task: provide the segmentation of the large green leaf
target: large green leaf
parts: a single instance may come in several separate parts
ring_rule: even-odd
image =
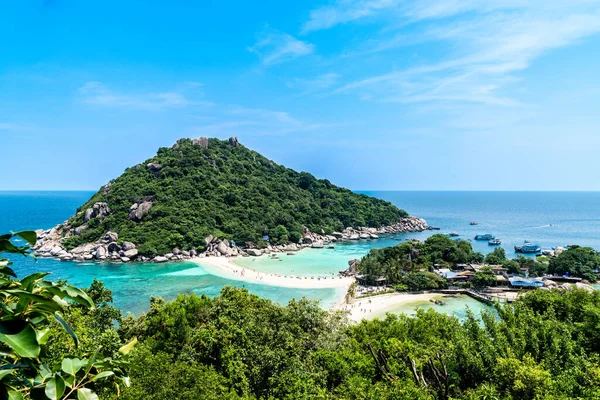
[[[15,278],[17,277],[16,272],[15,274],[14,270],[7,266],[8,264],[4,265],[0,265],[0,274],[3,274],[11,276]]]
[[[32,246],[36,244],[37,239],[37,235],[35,231],[22,231],[14,233],[15,236],[19,236],[20,237],[26,241]]]
[[[135,336],[130,342],[123,346],[118,350],[120,352],[118,353],[124,354],[124,355],[129,353],[137,343],[137,339]]]
[[[115,375],[113,371],[103,371],[96,375],[96,376],[91,380],[94,381],[107,378]]]
[[[0,381],[5,377],[12,374],[17,370],[13,369],[3,369],[5,370],[0,370]]]
[[[53,300],[38,294],[31,293],[27,291],[18,289],[10,289],[8,290],[4,290],[4,292],[12,295],[19,298],[21,300],[26,300],[29,302],[39,303],[38,306],[43,306],[43,309],[48,311],[53,312],[59,311],[63,309],[61,305],[57,303]]]
[[[55,375],[46,383],[45,393],[48,398],[52,400],[59,400],[62,396],[65,390],[65,383],[60,375]]]
[[[27,276],[21,280],[21,285],[23,289],[28,291],[32,291],[33,287],[34,284],[45,277],[46,276],[50,274],[49,272],[38,272]]]
[[[6,394],[8,394],[8,400],[22,400],[24,399],[22,394],[20,392],[14,391],[10,391]]]
[[[61,369],[66,373],[73,376],[77,374],[77,373],[86,363],[86,361],[83,361],[77,358],[69,359],[71,358],[66,358],[62,360]]]
[[[0,341],[4,343],[12,349],[19,356],[27,358],[38,358],[40,351],[40,347],[38,343],[35,330],[28,324],[24,325],[20,331],[13,333],[8,329],[6,329],[6,324],[3,320],[0,324]]]
[[[91,390],[87,388],[82,388],[77,390],[77,396],[78,400],[99,400],[98,396]]]
[[[77,348],[79,344],[79,342],[78,338],[76,334],[70,326],[62,317],[57,311],[54,315],[55,319],[60,323],[67,332],[73,339],[74,340],[75,348]]]

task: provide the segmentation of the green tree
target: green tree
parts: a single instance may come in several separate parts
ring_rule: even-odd
[[[474,287],[481,288],[489,286],[494,286],[496,282],[496,278],[493,270],[489,267],[485,267],[477,271],[471,282]]]
[[[500,247],[496,247],[494,250],[485,257],[485,263],[493,265],[499,265],[503,263],[506,259],[506,254],[504,249]]]

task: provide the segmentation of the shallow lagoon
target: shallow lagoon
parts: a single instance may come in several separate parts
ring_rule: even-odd
[[[389,308],[378,313],[373,313],[372,318],[385,318],[386,313],[397,314],[405,314],[411,316],[415,315],[417,309],[422,309],[426,310],[431,309],[443,314],[452,315],[456,317],[460,320],[466,319],[467,315],[467,306],[477,317],[485,310],[493,310],[493,307],[489,306],[474,299],[466,295],[459,295],[447,296],[442,295],[434,298],[444,301],[446,305],[441,305],[428,301],[416,300],[418,301],[404,303],[404,304]]]

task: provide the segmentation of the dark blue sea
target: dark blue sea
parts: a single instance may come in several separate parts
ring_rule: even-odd
[[[514,255],[513,246],[528,240],[547,248],[569,244],[579,244],[600,249],[600,192],[409,192],[384,191],[364,193],[387,200],[414,215],[425,218],[431,226],[439,227],[441,233],[457,232],[466,240],[478,234],[490,233],[501,239],[509,257]],[[339,299],[340,293],[334,289],[294,289],[238,282],[215,276],[188,263],[153,264],[149,263],[125,264],[64,262],[48,259],[37,260],[21,257],[11,257],[14,268],[21,277],[39,270],[52,272],[52,277],[67,279],[74,285],[87,286],[95,278],[102,280],[113,291],[116,306],[137,314],[148,308],[150,296],[160,296],[170,299],[181,293],[216,295],[224,285],[244,286],[251,292],[281,303],[304,296],[321,300],[325,307],[330,307]],[[94,192],[0,192],[0,233],[30,229],[49,228],[64,221],[91,196]],[[288,266],[298,275],[303,267],[312,272],[322,268],[324,274],[344,268],[347,260],[367,253],[371,248],[395,245],[398,241],[383,239],[378,241],[354,243],[346,246],[338,245],[335,250],[310,250]],[[424,239],[437,230],[420,233],[398,235],[404,238]],[[493,249],[485,243],[473,241],[476,251],[486,253]],[[277,264],[283,273],[287,273],[286,261]],[[301,259],[306,260],[307,266],[298,265]],[[470,221],[478,222],[476,226],[469,225]],[[273,267],[263,264],[259,269]]]

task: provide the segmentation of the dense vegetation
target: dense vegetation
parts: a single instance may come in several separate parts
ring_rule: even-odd
[[[181,249],[202,248],[206,236],[210,235],[234,239],[237,243],[250,242],[261,245],[263,235],[269,235],[273,243],[299,242],[304,226],[317,233],[339,231],[349,226],[356,227],[362,226],[377,227],[394,223],[408,214],[390,203],[335,186],[327,180],[321,180],[308,173],[295,171],[275,163],[234,141],[209,140],[206,148],[188,139],[181,139],[173,148],[159,148],[157,155],[139,165],[129,168],[119,177],[98,191],[69,222],[72,228],[86,226],[79,236],[73,236],[64,242],[70,248],[82,243],[95,241],[108,231],[118,232],[121,241],[130,241],[137,244],[141,254],[164,254],[177,247]],[[84,222],[84,211],[97,202],[106,202],[111,211],[109,216],[92,218],[89,222]],[[138,221],[129,219],[130,207],[145,200],[153,202],[149,212]],[[148,163],[157,163],[149,168]]]
[[[484,257],[481,253],[474,252],[469,242],[464,240],[455,241],[442,234],[437,234],[427,238],[424,242],[416,241],[409,241],[403,242],[398,245],[381,249],[372,249],[359,263],[360,272],[373,279],[384,276],[389,284],[396,284],[407,285],[406,279],[414,279],[406,276],[407,272],[414,273],[423,270],[427,271],[431,266],[436,265],[443,267],[453,268],[458,264],[470,262],[482,262]],[[431,285],[419,285],[419,290],[440,288],[437,277],[423,273],[415,277],[422,282],[428,281]]]
[[[61,282],[52,282],[45,279],[48,273],[35,273],[19,280],[6,259],[0,259],[0,398],[13,400],[34,399],[61,399],[98,400],[97,393],[107,392],[119,391],[121,385],[127,386],[130,380],[125,371],[128,366],[128,354],[135,344],[136,340],[122,346],[112,324],[120,318],[120,312],[108,304],[113,299],[100,283],[95,282],[89,290],[84,291]],[[0,253],[29,255],[29,245],[19,246],[13,242],[20,239],[31,245],[36,243],[36,234],[32,230],[10,234],[0,235]]]
[[[217,298],[182,295],[172,302],[152,298],[149,312],[138,317],[124,317],[111,305],[112,295],[98,280],[83,292],[73,288],[68,297],[79,302],[35,297],[51,286],[69,292],[64,283],[42,283],[37,291],[28,293],[27,288],[35,286],[32,277],[17,282],[6,277],[11,285],[20,285],[25,293],[2,291],[0,313],[2,321],[18,319],[40,332],[33,335],[28,346],[44,348],[38,354],[18,355],[17,340],[7,339],[5,327],[1,324],[0,345],[4,346],[0,366],[0,391],[11,399],[47,398],[58,399],[74,398],[73,382],[83,382],[75,391],[78,399],[179,400],[216,399],[485,399],[600,398],[600,293],[575,290],[532,291],[515,302],[486,312],[479,319],[471,314],[463,321],[432,311],[418,311],[415,317],[389,315],[383,320],[364,321],[352,326],[341,311],[325,312],[316,303],[304,299],[282,306],[250,294],[244,289],[225,287]],[[60,320],[40,319],[39,315],[47,315],[51,300],[60,304]],[[23,383],[29,379],[45,391],[38,393]],[[123,353],[129,353],[127,363],[123,362]],[[12,271],[3,265],[4,272],[11,275]],[[11,310],[28,310],[17,315]],[[23,300],[13,302],[18,294]]]
[[[525,274],[531,277],[538,277],[548,273],[562,275],[567,274],[594,282],[599,278],[597,272],[600,267],[600,253],[589,247],[572,246],[555,257],[551,258],[544,257],[528,258],[521,255],[514,259],[507,258],[504,248],[496,248],[484,257],[481,253],[474,252],[469,242],[462,240],[455,241],[441,233],[430,237],[423,242],[415,241],[407,241],[395,246],[381,249],[374,249],[360,261],[359,268],[361,273],[374,280],[378,277],[385,277],[388,283],[395,285],[401,290],[419,290],[443,288],[444,284],[438,277],[426,272],[433,266],[455,269],[458,263],[483,263],[503,266],[511,274]],[[485,286],[494,282],[494,276],[491,270],[484,270],[479,272],[473,282],[474,286]]]

